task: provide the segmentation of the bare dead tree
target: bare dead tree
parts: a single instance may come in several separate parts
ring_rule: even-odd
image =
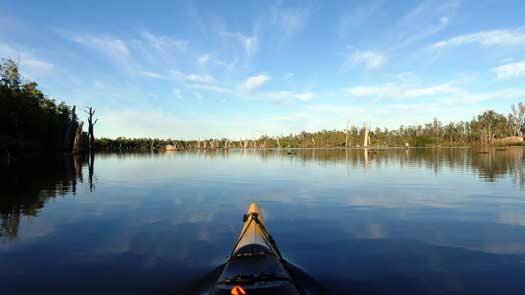
[[[89,146],[89,150],[92,151],[94,150],[94,125],[98,122],[97,118],[94,122],[93,119],[93,114],[94,116],[96,110],[92,107],[84,106],[83,110],[87,115],[88,113],[88,126]]]
[[[89,189],[91,192],[94,191],[95,185],[93,181],[94,167],[95,156],[94,153],[90,153],[90,156],[88,164],[88,170],[89,176],[88,174]]]
[[[83,123],[85,122],[80,122],[76,130],[73,146],[73,151],[74,153],[81,152],[82,150],[82,135]]]
[[[364,128],[364,142],[363,147],[367,148],[370,142],[369,133],[369,128],[367,123],[365,123]]]
[[[348,148],[349,146],[349,121],[348,119],[347,124],[345,138],[345,148]]]
[[[78,125],[76,111],[76,106],[73,106],[71,110],[71,116],[70,120],[71,120],[68,124],[66,128],[66,130],[64,142],[64,149],[69,152],[73,151],[76,133]]]
[[[523,129],[525,129],[525,106],[521,101],[517,106],[513,105],[511,106],[513,121],[514,119],[514,131],[515,135],[519,136],[523,136]]]

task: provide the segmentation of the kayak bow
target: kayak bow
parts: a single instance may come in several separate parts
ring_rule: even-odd
[[[249,208],[247,213],[243,218],[244,224],[237,242],[217,282],[210,292],[211,295],[222,295],[226,294],[241,295],[273,294],[277,295],[282,294],[302,294],[297,286],[296,282],[277,246],[272,237],[266,229],[264,225],[264,218],[257,204],[252,203]]]

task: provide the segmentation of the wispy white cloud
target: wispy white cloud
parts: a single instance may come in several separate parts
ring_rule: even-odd
[[[507,30],[492,30],[457,36],[453,38],[441,41],[433,44],[431,48],[437,49],[450,48],[470,44],[477,44],[483,46],[492,47],[497,46],[501,47],[506,46],[525,46],[525,31],[522,29]]]
[[[276,2],[278,3],[271,8],[271,20],[272,24],[277,25],[283,33],[283,40],[287,40],[293,37],[297,33],[301,31],[305,26],[309,17],[310,13],[310,6],[285,7],[282,2]]]
[[[192,83],[213,84],[217,82],[217,81],[212,75],[208,74],[198,74],[192,73],[190,74],[182,72],[178,70],[169,70],[167,74],[149,71],[137,70],[135,73],[143,76],[156,79],[167,80],[179,80]]]
[[[311,92],[304,92],[300,93],[297,93],[293,96],[302,101],[306,101],[312,99],[314,96],[315,95]]]
[[[195,91],[194,90],[193,94],[196,98],[200,100],[204,98],[203,97],[199,92]]]
[[[400,103],[389,105],[384,106],[376,110],[376,113],[380,115],[388,115],[394,113],[426,114],[439,112],[442,109],[439,103],[418,102],[416,103]]]
[[[137,74],[146,77],[156,79],[163,79],[165,80],[170,79],[167,76],[156,72],[146,71],[141,70],[137,70],[136,73]]]
[[[211,92],[219,94],[231,94],[234,92],[233,91],[225,87],[220,86],[216,85],[202,84],[190,84],[185,86],[191,89],[204,91],[208,92]]]
[[[173,91],[172,91],[176,98],[181,99],[183,99],[182,95],[182,91],[180,89],[176,88],[174,88]]]
[[[261,87],[263,85],[271,79],[269,75],[263,74],[258,74],[260,75],[252,76],[245,80],[241,87],[242,91],[250,92],[257,88]]]
[[[371,70],[379,68],[386,62],[386,58],[383,54],[371,51],[354,51],[350,56],[344,63],[342,67],[343,70],[347,70],[357,65],[363,65],[367,70]]]
[[[284,90],[282,91],[268,92],[260,93],[254,96],[254,98],[258,99],[278,101],[291,100],[307,101],[310,100],[315,97],[315,93],[307,91],[303,92],[301,92]]]
[[[88,48],[98,51],[107,56],[125,65],[130,63],[131,59],[131,54],[129,48],[123,40],[106,35],[77,34],[74,35],[70,34],[66,35],[73,41]]]
[[[339,20],[338,29],[338,34],[340,38],[349,37],[354,30],[362,28],[365,23],[371,19],[374,14],[382,9],[385,1],[367,1],[365,2],[354,2],[360,4],[351,6],[348,10],[343,12]]]
[[[200,66],[204,67],[209,66],[215,66],[223,68],[229,71],[234,69],[239,59],[235,59],[231,62],[226,62],[218,58],[211,54],[207,53],[205,54],[199,55],[197,58],[197,62]]]
[[[209,74],[200,75],[196,74],[188,74],[190,75],[186,75],[185,78],[186,79],[191,82],[208,84],[212,84],[216,82],[216,79],[212,76]]]
[[[5,44],[0,44],[0,57],[6,58],[10,58],[18,62],[19,62],[20,68],[23,74],[30,76],[30,77],[41,74],[48,74],[51,72],[55,71],[55,67],[53,64],[43,60],[39,58],[34,55],[23,50],[13,48]]]
[[[28,56],[24,56],[27,58],[22,57],[20,61],[20,65],[22,69],[34,74],[39,73],[39,74],[44,73],[49,73],[55,70],[55,66],[51,63]]]
[[[443,84],[427,87],[416,87],[399,83],[386,83],[386,84],[374,86],[359,86],[348,88],[347,93],[354,97],[360,98],[365,97],[369,97],[381,99],[389,98],[394,99],[399,99],[416,98],[461,93],[462,90],[449,84]]]
[[[525,76],[525,61],[520,61],[522,62],[507,63],[509,64],[502,65],[497,67],[491,70],[496,74],[496,75],[498,79],[505,79],[518,77]]]
[[[99,115],[101,130],[99,133],[103,136],[117,137],[124,134],[128,136],[137,137],[147,137],[170,138],[185,136],[190,136],[191,132],[199,132],[198,129],[203,127],[195,120],[190,121],[181,119],[172,113],[168,113],[155,110],[113,110],[105,112],[102,108]],[[177,132],[174,132],[173,126],[179,126]],[[111,125],[111,129],[106,127]]]
[[[320,104],[316,105],[310,105],[306,107],[307,109],[318,112],[322,112],[331,114],[336,113],[342,113],[346,115],[347,116],[353,116],[364,113],[365,109],[361,107],[355,106],[342,105],[330,104]]]
[[[205,54],[200,56],[197,58],[198,65],[199,64],[204,66],[207,65],[211,58],[209,54]]]
[[[456,1],[422,1],[416,6],[410,10],[393,25],[390,33],[394,38],[395,45],[389,49],[391,50],[396,50],[426,39],[437,34],[447,28],[451,20],[454,16],[460,4]]]
[[[237,32],[221,32],[221,35],[225,37],[230,41],[232,40],[236,42],[242,47],[247,56],[252,56],[256,52],[258,45],[258,38],[256,34],[250,35],[252,36],[247,36],[241,33]]]
[[[525,88],[509,88],[507,89],[484,92],[476,92],[466,91],[466,90],[455,95],[450,95],[437,99],[440,103],[451,105],[468,104],[477,103],[494,100],[502,101],[503,100],[514,100],[520,97],[525,97]]]
[[[147,41],[153,48],[158,49],[174,49],[185,50],[189,43],[184,40],[180,40],[176,38],[167,36],[160,35],[156,35],[148,31],[144,31],[141,35],[143,39]]]

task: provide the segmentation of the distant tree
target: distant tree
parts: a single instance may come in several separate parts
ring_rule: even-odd
[[[71,122],[70,113],[70,108],[64,103],[57,104],[55,100],[48,97],[38,89],[38,83],[30,81],[26,83],[22,83],[17,63],[10,59],[3,59],[0,65],[0,140],[0,149],[6,149],[10,151],[26,150],[30,151],[51,150],[62,150],[64,146],[64,138],[66,126]]]
[[[88,114],[88,126],[89,146],[89,150],[93,152],[95,144],[94,132],[94,128],[95,124],[99,121],[97,119],[93,121],[93,117],[95,113],[96,110],[92,107],[91,107],[85,106],[87,107],[84,107],[83,111]]]
[[[525,132],[525,106],[521,101],[517,106],[513,105],[511,107],[512,112],[511,117],[513,121],[514,133],[515,135],[522,136]]]
[[[0,65],[0,75],[1,81],[4,87],[9,88],[15,89],[19,87],[21,82],[20,76],[17,63],[11,59],[2,59],[2,63]]]

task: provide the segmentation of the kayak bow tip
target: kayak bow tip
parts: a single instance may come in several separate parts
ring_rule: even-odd
[[[262,213],[259,207],[256,202],[252,202],[249,207],[248,210],[248,215],[252,213],[257,213],[258,217],[261,222],[264,222]]]

